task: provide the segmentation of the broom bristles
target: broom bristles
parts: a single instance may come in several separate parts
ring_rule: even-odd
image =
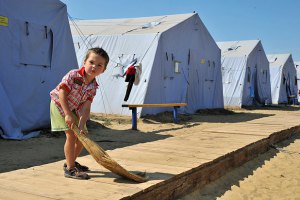
[[[85,148],[89,153],[96,161],[96,162],[112,172],[118,175],[137,182],[144,182],[148,180],[146,178],[129,172],[110,157],[99,145],[90,139],[90,138],[83,134],[81,134],[79,129],[76,125],[72,125],[72,129],[81,143],[82,143]]]

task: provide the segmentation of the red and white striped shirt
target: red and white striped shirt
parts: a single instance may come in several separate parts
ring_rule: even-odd
[[[89,101],[93,101],[94,96],[96,95],[96,91],[98,87],[98,83],[94,79],[90,84],[86,84],[84,76],[84,67],[79,68],[81,69],[76,69],[72,70],[65,75],[62,80],[57,86],[57,87],[50,92],[51,99],[52,99],[58,108],[62,116],[65,116],[64,112],[60,103],[59,96],[59,91],[62,87],[66,89],[68,93],[67,98],[68,106],[71,111],[75,111],[78,116],[79,116],[79,112],[84,102]]]

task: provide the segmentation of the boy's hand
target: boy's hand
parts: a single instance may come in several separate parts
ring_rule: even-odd
[[[72,124],[76,122],[75,121],[72,115],[65,115],[65,121],[69,128],[72,128]]]
[[[80,134],[82,134],[86,136],[88,136],[88,133],[86,131],[82,130],[80,130]]]

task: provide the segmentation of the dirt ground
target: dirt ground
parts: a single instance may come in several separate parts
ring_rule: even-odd
[[[299,107],[292,106],[288,107],[274,107],[250,109],[252,108],[235,110],[231,109],[215,110],[211,111],[203,110],[196,114],[192,115],[179,115],[180,124],[172,124],[172,113],[168,112],[153,116],[147,116],[138,120],[138,131],[131,130],[131,117],[111,115],[92,114],[91,121],[88,122],[88,128],[90,132],[90,137],[100,145],[104,150],[111,150],[142,143],[160,140],[170,137],[176,137],[176,134],[185,134],[186,128],[193,127],[193,130],[201,130],[208,127],[215,127],[221,124],[228,123],[228,124],[252,120],[273,115],[277,112],[294,111],[299,111]],[[267,171],[273,170],[276,175],[270,182],[281,183],[280,187],[289,187],[288,178],[292,173],[284,174],[285,166],[294,170],[293,173],[299,172],[299,154],[289,154],[283,153],[283,159],[276,164],[269,166],[268,162],[281,155],[281,151],[275,149],[264,156],[260,157],[252,163],[245,165],[247,167],[237,169],[220,179],[221,182],[216,182],[205,188],[201,194],[197,193],[197,197],[201,195],[201,199],[207,197],[206,199],[215,199],[221,197],[225,199],[247,199],[247,196],[242,196],[241,194],[250,195],[257,190],[256,186],[260,182],[253,180],[252,176],[257,173],[261,173],[262,168],[268,167]],[[64,159],[63,148],[65,140],[65,136],[63,132],[52,133],[47,128],[40,136],[23,141],[7,140],[0,139],[0,173],[46,164]],[[299,152],[299,139],[299,135],[280,147],[284,147],[297,142],[298,146],[285,150],[292,152]],[[290,179],[300,192],[300,181],[299,174],[297,179]],[[275,190],[280,190],[279,186],[269,186],[266,190],[270,191]],[[291,160],[287,161],[291,155],[298,156]],[[84,149],[81,156],[88,155]],[[286,181],[287,185],[282,185],[282,180]],[[240,194],[236,198],[231,198],[236,194]],[[243,186],[247,182],[250,186]],[[266,180],[261,182],[266,185]],[[285,165],[280,165],[286,161]],[[274,176],[270,174],[266,176]],[[176,132],[171,130],[177,130]],[[282,171],[282,174],[278,173]]]
[[[216,181],[205,186],[205,187],[195,191],[179,199],[181,200],[210,200],[214,199],[225,200],[243,200],[248,199],[271,200],[300,200],[300,194],[300,132],[290,138],[275,145],[272,149],[228,173]]]

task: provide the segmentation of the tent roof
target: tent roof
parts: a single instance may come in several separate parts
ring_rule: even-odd
[[[287,61],[291,55],[292,54],[268,54],[267,57],[270,64],[270,67],[277,66],[275,67],[282,66],[287,62]]]
[[[222,56],[228,56],[232,57],[239,56],[237,57],[248,55],[251,53],[260,41],[261,40],[243,40],[241,41],[231,41],[217,42],[217,44],[221,50],[222,54]]]
[[[81,32],[80,35],[84,34],[85,35],[107,35],[130,34],[143,34],[152,33],[163,32],[173,27],[191,17],[197,14],[193,13],[183,14],[171,15],[159,16],[136,18],[110,19],[98,20],[76,20],[70,21],[70,25],[71,29],[73,35],[79,35],[76,26],[78,26]]]

